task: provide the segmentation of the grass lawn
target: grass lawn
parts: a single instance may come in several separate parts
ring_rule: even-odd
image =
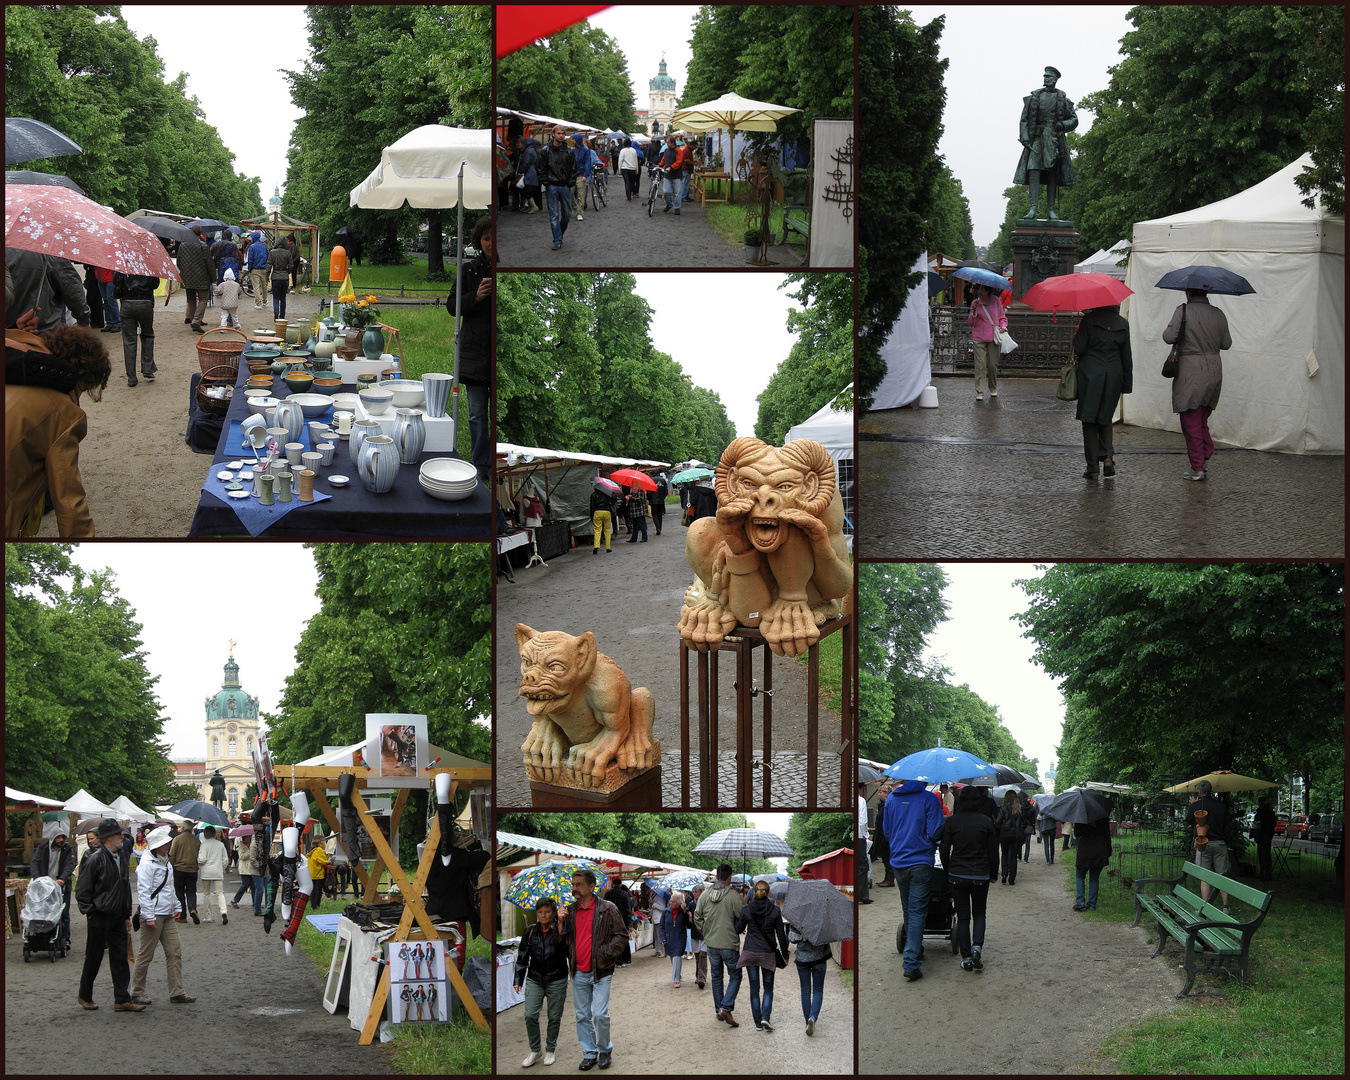
[[[451,288],[454,275],[454,264],[452,259],[445,259],[449,281],[428,281],[428,261],[424,258],[411,258],[407,264],[385,266],[373,265],[367,262],[349,268],[353,283],[359,296],[371,292],[378,294],[382,289],[397,295],[400,286],[410,289],[429,290],[443,295]],[[326,253],[319,268],[318,284],[314,291],[317,296],[325,293],[324,284],[328,281],[329,257]],[[339,283],[332,283],[332,295],[336,296]]]
[[[730,204],[719,203],[706,205],[703,212],[713,230],[730,248],[744,248],[745,220],[746,208],[744,204]],[[783,229],[782,221],[785,211],[781,204],[776,204],[770,212],[770,223],[774,237],[781,237]],[[806,245],[799,233],[792,233],[789,245],[793,252],[804,259],[806,252]]]
[[[393,1068],[402,1073],[412,1075],[488,1074],[491,1070],[491,1033],[479,1029],[462,1009],[450,1024],[421,1027],[397,1025],[391,1046]],[[326,974],[332,962],[334,935],[323,934],[303,919],[296,939],[302,950],[315,964],[321,974]],[[481,937],[474,937],[467,951],[468,955],[491,957],[490,943]]]
[[[1314,876],[1309,866],[1302,877],[1268,883],[1239,879],[1256,888],[1276,892],[1270,911],[1251,941],[1251,974],[1244,990],[1236,976],[1199,974],[1192,992],[1204,991],[1205,997],[1189,999],[1178,1010],[1107,1037],[1101,1051],[1115,1060],[1120,1071],[1135,1074],[1345,1074],[1344,903],[1330,900],[1326,875]],[[1103,872],[1097,911],[1080,913],[1082,918],[1132,923],[1134,919],[1133,891]],[[1074,851],[1060,854],[1066,870],[1065,891],[1070,903],[1074,894]],[[1181,945],[1170,941],[1162,956],[1175,965],[1181,963]],[[1241,919],[1251,914],[1248,905],[1232,900],[1233,915]],[[1148,867],[1144,876],[1165,876]],[[1156,923],[1148,938],[1156,945]],[[1150,926],[1146,913],[1141,925]]]

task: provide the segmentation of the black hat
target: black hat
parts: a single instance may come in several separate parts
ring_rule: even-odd
[[[122,835],[124,832],[122,825],[114,819],[104,818],[100,823],[96,831],[97,840],[101,841],[115,835]]]

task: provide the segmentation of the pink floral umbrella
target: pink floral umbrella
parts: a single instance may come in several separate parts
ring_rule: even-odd
[[[119,216],[88,198],[62,187],[16,184],[5,187],[5,245],[10,247],[131,274],[166,278],[181,282],[181,276],[157,237],[147,230]]]

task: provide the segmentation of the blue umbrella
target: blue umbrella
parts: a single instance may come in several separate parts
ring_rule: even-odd
[[[952,276],[966,280],[976,284],[986,285],[1000,289],[1011,289],[1011,282],[1006,278],[992,271],[976,267],[962,267],[952,272]]]
[[[705,884],[712,875],[703,871],[682,870],[673,872],[660,879],[660,886],[675,891],[688,892],[696,885]]]
[[[958,781],[964,776],[985,775],[994,771],[993,766],[976,755],[956,749],[939,746],[911,754],[895,762],[884,771],[885,776],[896,779],[919,780],[929,784]]]
[[[1195,265],[1172,271],[1162,277],[1154,287],[1175,290],[1197,290],[1211,293],[1233,295],[1254,294],[1255,290],[1245,278],[1220,267],[1205,265]]]
[[[224,229],[228,226],[223,222],[215,219],[199,218],[192,221],[187,222],[187,227],[200,226],[204,232]]]
[[[570,862],[553,861],[522,871],[513,878],[505,893],[505,898],[523,909],[532,911],[540,897],[550,897],[562,907],[571,895],[571,881],[573,873],[579,869],[589,869],[597,875],[597,893],[604,889],[608,880],[596,863],[585,860],[578,860]]]

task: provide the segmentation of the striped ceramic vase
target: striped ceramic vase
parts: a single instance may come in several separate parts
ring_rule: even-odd
[[[276,406],[274,421],[274,426],[288,429],[288,442],[296,442],[301,440],[301,433],[304,428],[305,420],[301,405],[288,399],[284,399]]]
[[[357,459],[358,473],[367,490],[376,493],[386,493],[392,488],[400,466],[398,451],[393,438],[380,434],[367,436],[363,441]]]
[[[422,410],[401,408],[396,410],[397,417],[392,436],[399,450],[399,456],[401,464],[416,464],[424,448],[426,436],[426,427]]]

